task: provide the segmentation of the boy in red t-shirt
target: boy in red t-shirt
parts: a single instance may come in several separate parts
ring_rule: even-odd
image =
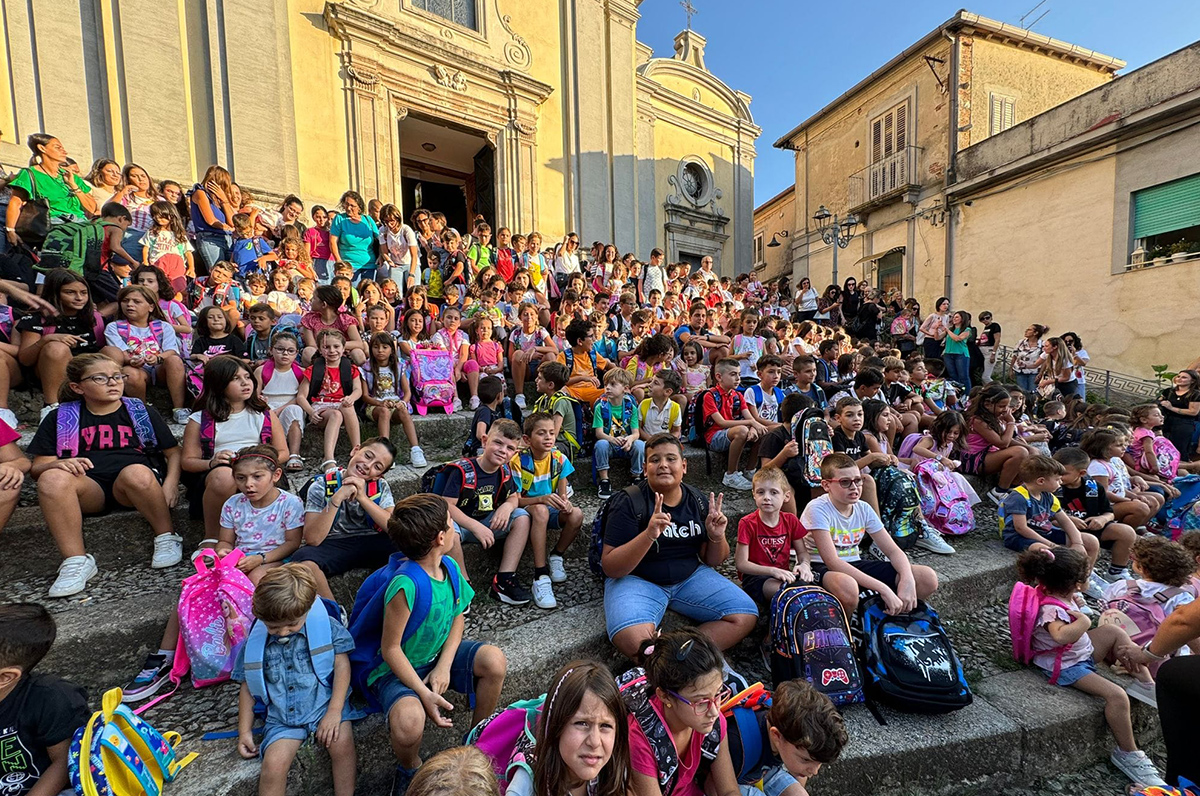
[[[743,491],[751,490],[751,482],[738,470],[743,450],[746,446],[750,445],[749,458],[751,470],[758,459],[758,444],[766,428],[753,419],[746,405],[743,394],[737,391],[740,366],[737,360],[730,358],[722,358],[714,365],[716,385],[702,395],[705,424],[703,431],[708,449],[719,452],[728,452],[726,471],[722,484],[728,488]]]
[[[764,605],[785,585],[799,580],[807,583],[813,580],[809,553],[802,540],[808,534],[795,514],[781,511],[792,491],[783,470],[773,466],[760,468],[753,478],[753,493],[756,511],[744,516],[739,523],[734,565],[740,574],[742,589],[758,603]],[[790,565],[791,550],[796,551],[797,563],[794,567]]]
[[[344,357],[346,342],[340,331],[325,329],[320,332],[316,342],[320,350],[320,355],[311,366],[305,369],[298,390],[297,403],[308,417],[311,426],[324,429],[324,460],[319,468],[323,471],[337,467],[334,454],[340,430],[344,425],[352,448],[361,444],[360,427],[354,404],[362,397],[362,383],[360,370]],[[314,371],[321,369],[319,386],[312,384]]]

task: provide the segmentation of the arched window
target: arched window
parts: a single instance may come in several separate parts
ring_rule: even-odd
[[[478,31],[478,26],[476,0],[411,0],[413,7],[441,17],[453,23],[463,27]]]

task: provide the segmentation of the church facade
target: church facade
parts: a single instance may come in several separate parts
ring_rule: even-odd
[[[549,243],[574,230],[584,241],[607,240],[644,258],[657,245],[674,261],[713,256],[718,269],[726,274],[751,267],[755,126],[749,96],[726,85],[705,68],[705,39],[690,29],[678,34],[670,57],[657,57],[637,37],[637,0],[206,0],[101,0],[93,6],[33,0],[6,10],[7,90],[0,92],[0,161],[24,165],[26,136],[41,129],[58,136],[83,167],[102,155],[144,166],[154,179],[171,178],[190,185],[213,162],[229,167],[238,183],[265,200],[296,192],[307,203],[333,204],[346,188],[399,205],[406,217],[418,204],[446,212],[452,224],[464,226],[475,213],[519,231],[539,230]]]

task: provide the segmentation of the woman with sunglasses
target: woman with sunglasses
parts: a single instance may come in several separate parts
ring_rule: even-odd
[[[721,652],[703,633],[689,627],[642,642],[639,656],[645,668],[634,668],[617,679],[628,710],[631,792],[637,796],[690,796],[704,792],[718,796],[736,796],[740,793],[728,746],[725,719],[721,714],[721,705],[733,694],[723,679],[724,660]]]

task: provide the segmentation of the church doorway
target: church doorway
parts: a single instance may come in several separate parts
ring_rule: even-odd
[[[497,224],[495,205],[495,150],[485,137],[477,132],[410,115],[399,122],[401,195],[403,216],[407,219],[417,207],[446,214],[448,225],[464,235],[471,231],[471,219],[480,214],[495,228]]]

